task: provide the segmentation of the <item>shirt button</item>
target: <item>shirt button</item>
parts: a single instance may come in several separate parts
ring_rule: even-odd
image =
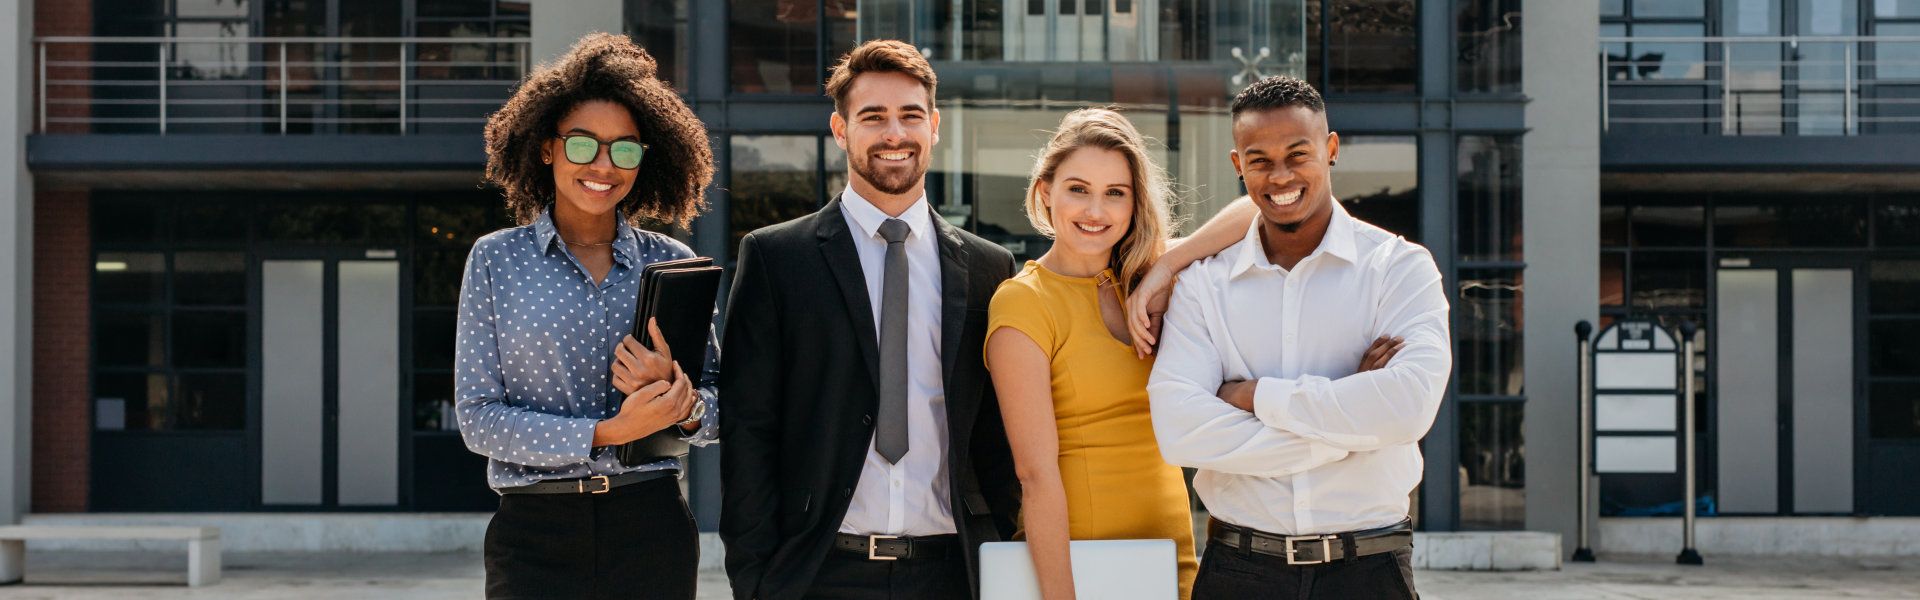
[[[853,493],[853,488],[844,488],[842,491],[842,497],[851,497]]]
[[[870,414],[862,416],[862,425],[872,425],[873,421],[873,416]]]

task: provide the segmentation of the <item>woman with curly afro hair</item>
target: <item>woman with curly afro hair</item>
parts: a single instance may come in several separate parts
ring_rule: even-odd
[[[531,73],[486,126],[487,180],[504,190],[505,200],[520,225],[481,237],[469,253],[459,305],[457,415],[467,448],[489,458],[488,483],[503,497],[484,539],[488,598],[694,598],[698,555],[697,534],[676,479],[685,467],[676,457],[628,467],[617,458],[616,446],[670,428],[690,444],[705,445],[716,440],[718,353],[711,336],[706,348],[645,348],[630,337],[642,270],[649,263],[693,257],[689,247],[667,236],[637,228],[642,219],[685,225],[705,207],[704,192],[712,177],[712,157],[703,125],[668,86],[656,78],[656,61],[625,36],[593,34],[579,40],[569,53]],[[672,361],[672,352],[703,352],[708,360],[703,373],[684,373]]]

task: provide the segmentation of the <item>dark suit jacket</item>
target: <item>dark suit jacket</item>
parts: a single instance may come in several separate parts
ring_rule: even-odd
[[[861,264],[838,198],[816,213],[749,233],[741,242],[722,343],[726,361],[718,387],[726,409],[721,421],[723,495],[720,534],[726,546],[726,563],[736,599],[787,600],[807,592],[846,513],[870,445],[877,406],[878,344]],[[982,356],[989,302],[998,285],[1014,273],[1014,260],[1006,249],[952,226],[935,214],[942,284],[941,349],[947,412],[951,508],[976,583],[979,544],[1010,537],[1021,496],[1004,427]]]

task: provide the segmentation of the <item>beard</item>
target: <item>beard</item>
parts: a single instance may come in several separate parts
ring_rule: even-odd
[[[881,193],[892,195],[904,194],[920,183],[926,171],[926,163],[916,162],[901,168],[882,169],[873,165],[869,153],[849,154],[849,160],[854,171],[863,179]],[[898,147],[885,149],[881,151],[900,150],[913,152],[916,159],[923,157],[919,145],[910,143]]]

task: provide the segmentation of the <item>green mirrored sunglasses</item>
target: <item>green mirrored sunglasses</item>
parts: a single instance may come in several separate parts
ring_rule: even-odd
[[[576,164],[591,164],[597,157],[602,147],[608,147],[609,158],[616,168],[632,170],[638,167],[648,146],[642,143],[624,140],[611,142],[602,142],[590,136],[582,135],[556,136],[564,141],[564,154],[569,161]]]

